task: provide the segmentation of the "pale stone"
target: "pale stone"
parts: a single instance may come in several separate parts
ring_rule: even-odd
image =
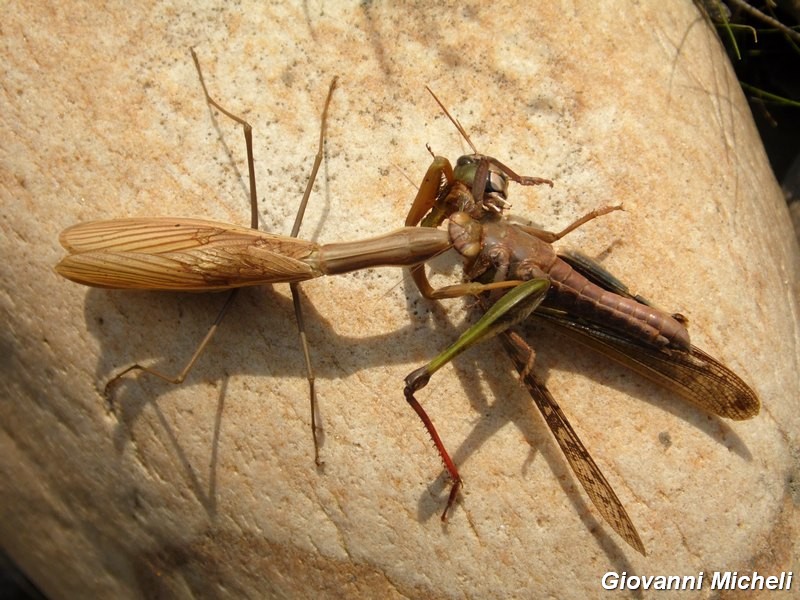
[[[5,549],[50,597],[592,597],[606,571],[689,576],[716,569],[776,573],[797,567],[798,250],[784,206],[738,85],[711,30],[691,4],[606,2],[472,4],[383,7],[382,3],[311,3],[273,7],[166,3],[97,9],[89,3],[64,3],[46,9],[22,2],[4,5],[2,104],[3,342],[0,531]],[[711,417],[601,357],[533,327],[538,367],[635,522],[650,556],[642,558],[609,529],[586,497],[495,341],[473,350],[439,373],[420,395],[468,483],[446,527],[439,520],[448,488],[429,438],[402,396],[402,377],[446,346],[463,328],[466,301],[424,302],[396,268],[313,281],[303,286],[324,436],[321,470],[313,465],[306,383],[287,286],[243,291],[212,345],[180,388],[146,377],[130,377],[116,389],[117,415],[106,411],[101,391],[111,374],[136,360],[177,374],[222,305],[223,296],[88,290],[57,277],[58,231],[79,221],[127,216],[175,215],[247,224],[246,168],[241,130],[223,117],[210,118],[188,50],[195,45],[213,96],[253,124],[263,228],[288,233],[315,154],[319,114],[331,76],[341,76],[331,107],[327,151],[301,236],[326,241],[361,238],[399,227],[430,158],[424,144],[452,159],[469,150],[424,89],[429,84],[469,132],[477,147],[523,173],[553,178],[555,188],[512,189],[513,214],[555,231],[599,205],[622,202],[625,209],[582,227],[564,241],[594,256],[653,302],[689,316],[693,340],[753,384],[765,406],[754,420],[735,424]],[[435,265],[446,270],[458,260],[444,256]]]

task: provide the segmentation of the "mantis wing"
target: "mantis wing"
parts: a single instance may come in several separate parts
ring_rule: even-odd
[[[70,253],[56,267],[57,272],[68,279],[89,286],[107,288],[153,290],[208,291],[269,283],[301,281],[322,275],[314,265],[317,245],[306,241],[261,232],[253,229],[211,221],[167,217],[120,219],[82,223],[64,230],[60,236],[60,242]]]

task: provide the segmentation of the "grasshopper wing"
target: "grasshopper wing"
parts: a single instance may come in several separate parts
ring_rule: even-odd
[[[597,465],[570,424],[566,416],[547,388],[534,374],[530,366],[532,351],[517,333],[504,333],[501,339],[520,376],[522,382],[528,391],[571,467],[592,502],[606,521],[625,541],[642,554],[646,554],[645,548],[637,531],[621,502]]]
[[[760,402],[754,391],[736,374],[717,360],[695,346],[689,351],[667,348],[658,348],[623,337],[617,333],[548,309],[541,309],[534,314],[554,324],[578,342],[595,349],[646,377],[671,390],[710,413],[735,420],[744,420],[756,416],[760,409]]]

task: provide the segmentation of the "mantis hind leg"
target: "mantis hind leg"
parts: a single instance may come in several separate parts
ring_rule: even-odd
[[[238,288],[230,292],[210,328],[182,370],[174,377],[137,363],[127,367],[115,375],[107,382],[104,391],[107,401],[113,410],[112,392],[115,385],[123,376],[134,371],[140,371],[157,377],[172,384],[179,384],[183,382],[213,338],[219,326],[236,297]],[[194,49],[190,49],[207,104],[242,126],[245,139],[247,157],[251,215],[250,227],[258,230],[257,192],[254,167],[252,133],[252,127],[247,121],[224,108],[210,96],[203,75],[198,58]],[[304,356],[309,384],[309,391],[315,463],[320,465],[316,420],[316,399],[313,370],[306,336],[297,284],[292,284],[291,288],[295,313]],[[331,83],[322,114],[322,120],[318,150],[311,176],[296,217],[291,236],[297,237],[312,187],[322,159],[328,108],[336,82],[336,77]]]
[[[125,368],[112,377],[105,385],[104,392],[108,405],[114,411],[113,396],[113,389],[117,382],[125,375],[134,371],[139,371],[159,378],[169,383],[177,385],[182,383],[212,340],[218,329],[220,324],[234,301],[238,291],[234,289],[228,293],[224,303],[208,331],[178,375],[170,376],[159,371],[136,363]],[[251,214],[251,228],[258,229],[257,195],[254,168],[252,136],[252,126],[245,120],[227,110],[212,98],[207,89],[198,58],[193,48],[189,48],[196,68],[206,101],[209,106],[215,108],[242,126],[246,145],[249,177]]]
[[[291,283],[290,287],[301,346],[303,352],[309,386],[309,395],[311,418],[311,425],[314,448],[314,457],[315,463],[318,467],[323,464],[319,457],[319,447],[317,417],[317,405],[315,387],[315,380],[303,316],[298,283]],[[297,238],[305,211],[324,153],[324,143],[327,121],[328,110],[338,77],[334,77],[330,84],[328,94],[324,106],[322,114],[318,149],[307,186],[300,204],[290,236]]]

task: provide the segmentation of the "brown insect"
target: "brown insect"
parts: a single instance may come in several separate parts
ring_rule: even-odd
[[[405,396],[429,431],[453,484],[441,519],[445,519],[461,488],[461,477],[433,424],[415,396],[436,370],[479,341],[498,335],[536,405],[584,489],[604,519],[636,550],[645,553],[640,537],[622,505],[554,399],[533,371],[533,349],[512,328],[532,315],[550,322],[579,343],[595,348],[716,415],[734,419],[755,417],[761,407],[757,396],[735,373],[690,343],[685,317],[659,310],[629,290],[597,264],[578,255],[557,255],[550,244],[584,223],[621,207],[604,207],[590,213],[556,234],[511,223],[504,217],[509,180],[524,185],[551,184],[550,180],[519,175],[493,157],[478,154],[461,125],[439,104],[475,152],[457,160],[455,170],[447,159],[435,156],[407,216],[405,228],[369,240],[321,245],[296,238],[314,177],[321,161],[326,116],[335,79],[325,104],[318,155],[291,237],[258,232],[251,126],[224,109],[208,95],[196,55],[192,53],[208,103],[243,126],[247,146],[251,207],[251,228],[197,219],[169,218],[118,219],[80,224],[63,231],[59,239],[69,253],[55,268],[64,277],[86,285],[111,288],[200,291],[233,289],[211,328],[179,375],[173,378],[136,363],[111,378],[105,390],[125,374],[138,369],[173,383],[181,383],[213,336],[240,286],[290,282],[309,375],[315,459],[319,465],[315,420],[315,393],[296,284],[306,279],[381,265],[413,266],[411,274],[422,294],[431,299],[478,296],[486,314],[448,349],[406,378]],[[462,255],[469,282],[433,289],[421,264],[452,246]],[[437,229],[447,221],[447,231]]]
[[[309,381],[312,431],[316,464],[320,464],[316,422],[316,399],[314,379],[296,285],[302,281],[324,275],[338,274],[369,267],[390,265],[409,266],[427,259],[451,247],[445,231],[405,227],[379,237],[347,243],[318,244],[296,238],[322,157],[327,112],[337,80],[332,81],[322,114],[318,153],[290,237],[258,231],[257,197],[252,146],[252,128],[249,123],[225,109],[209,96],[196,53],[191,51],[207,103],[241,125],[245,136],[250,187],[251,228],[224,223],[179,217],[126,218],[82,223],[68,228],[59,235],[60,242],[69,254],[54,267],[60,275],[75,282],[93,287],[136,290],[208,291],[231,290],[213,324],[187,363],[177,376],[171,376],[137,363],[129,366],[112,377],[105,386],[105,395],[110,398],[112,387],[121,377],[133,371],[142,371],[174,384],[181,384],[212,339],[240,287],[276,283],[290,283]]]
[[[449,348],[406,377],[405,396],[430,434],[453,484],[441,519],[445,520],[461,486],[461,477],[431,420],[414,395],[426,385],[434,372],[470,346],[498,334],[517,371],[576,476],[602,516],[632,547],[644,554],[644,545],[627,512],[549,391],[533,372],[534,351],[512,327],[532,315],[556,325],[573,339],[603,353],[687,399],[712,414],[736,420],[749,419],[758,414],[761,402],[751,388],[726,366],[690,343],[685,316],[663,312],[629,290],[595,262],[576,254],[558,256],[550,244],[590,220],[622,207],[604,207],[588,214],[557,234],[511,223],[504,217],[509,179],[522,185],[553,184],[541,178],[520,176],[495,159],[478,153],[466,132],[434,95],[439,105],[474,151],[458,159],[454,170],[447,159],[435,156],[406,220],[406,225],[437,227],[448,220],[448,232],[456,250],[463,256],[468,282],[434,290],[428,281],[422,264],[412,268],[412,277],[423,295],[434,300],[478,293],[486,313]]]

